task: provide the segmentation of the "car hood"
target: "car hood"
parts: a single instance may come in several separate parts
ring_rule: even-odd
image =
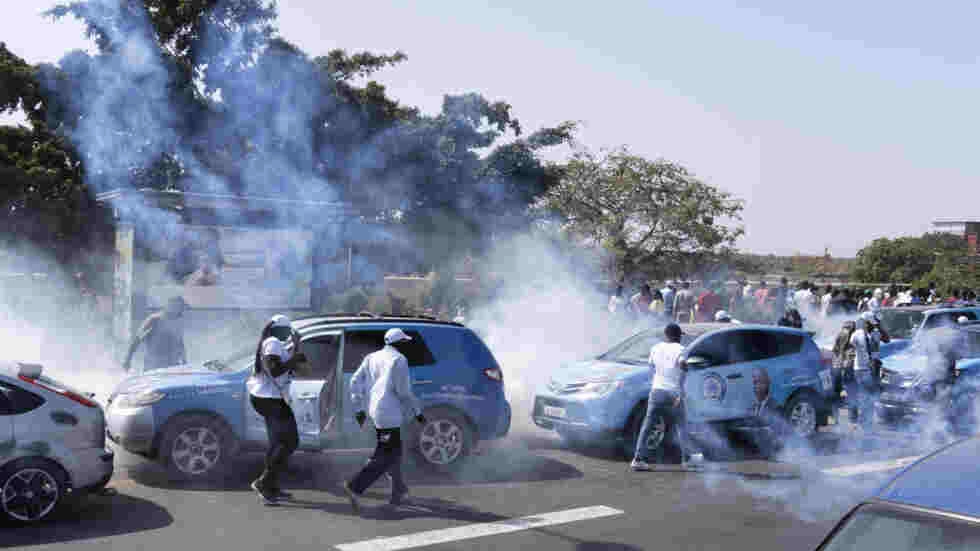
[[[165,390],[173,388],[178,388],[196,385],[216,385],[233,383],[246,378],[240,373],[221,373],[202,368],[174,368],[165,370],[160,370],[126,379],[119,384],[113,394],[138,392],[146,390]]]
[[[551,382],[563,386],[567,384],[618,380],[625,379],[638,373],[646,373],[649,369],[647,365],[637,365],[593,359],[589,359],[564,365],[552,373]]]

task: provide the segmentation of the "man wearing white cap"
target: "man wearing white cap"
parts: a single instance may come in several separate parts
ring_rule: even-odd
[[[286,467],[288,460],[299,444],[298,430],[295,416],[289,404],[290,386],[295,372],[305,357],[299,351],[299,335],[293,331],[290,320],[286,316],[277,315],[272,317],[262,331],[251,376],[246,383],[252,407],[265,419],[269,444],[266,455],[264,472],[251,485],[252,489],[258,492],[266,505],[275,505],[281,499],[290,499],[290,495],[279,488],[279,476]]]
[[[879,361],[877,355],[878,348],[875,341],[875,316],[870,312],[864,312],[861,316],[857,328],[851,335],[850,343],[856,353],[853,367],[854,379],[846,388],[848,400],[852,415],[852,423],[858,424],[865,430],[870,430],[873,418],[873,401],[878,389],[878,383],[875,363]],[[853,417],[856,412],[858,419]]]
[[[377,431],[377,443],[375,451],[369,462],[354,478],[343,485],[355,512],[359,511],[358,497],[384,473],[390,473],[392,480],[391,504],[398,505],[408,490],[403,480],[400,466],[402,451],[400,430],[404,421],[402,412],[403,408],[411,410],[419,423],[424,425],[426,421],[421,412],[420,403],[412,392],[407,359],[397,347],[412,340],[401,328],[391,328],[384,334],[384,348],[366,356],[351,380],[351,397],[357,422],[362,425],[369,414]]]
[[[740,321],[732,318],[728,312],[724,310],[719,310],[714,317],[714,321],[718,323],[723,323],[740,324]]]

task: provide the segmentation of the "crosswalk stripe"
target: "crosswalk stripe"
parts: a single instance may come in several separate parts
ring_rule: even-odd
[[[543,527],[623,514],[624,511],[605,506],[594,506],[554,512],[488,523],[469,525],[399,536],[367,540],[334,546],[340,551],[393,551],[440,544]]]
[[[853,465],[849,465],[826,469],[823,469],[821,472],[828,475],[845,477],[876,472],[896,470],[903,468],[918,460],[922,456],[911,456],[884,461],[872,462]]]

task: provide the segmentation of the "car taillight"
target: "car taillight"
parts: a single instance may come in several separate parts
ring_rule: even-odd
[[[46,390],[60,395],[87,407],[94,408],[98,407],[97,403],[85,397],[64,389],[57,388],[43,383],[35,379],[30,378],[20,374],[19,379],[30,384],[37,386]]]
[[[498,368],[488,368],[484,370],[484,374],[490,379],[499,382],[503,382],[503,376],[502,371]]]

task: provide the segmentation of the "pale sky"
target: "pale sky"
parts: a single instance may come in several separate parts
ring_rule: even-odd
[[[659,2],[496,1],[491,3],[462,0],[327,2],[319,0],[279,0],[281,34],[314,57],[335,48],[381,52],[404,51],[409,60],[376,76],[393,97],[431,113],[438,110],[444,93],[480,92],[491,100],[507,100],[527,130],[569,119],[583,120],[582,143],[594,148],[628,145],[638,154],[679,161],[707,181],[745,199],[743,249],[760,253],[822,253],[826,245],[835,256],[849,256],[873,238],[922,233],[935,218],[980,216],[980,165],[974,161],[975,134],[980,125],[976,103],[980,97],[979,44],[974,35],[980,4],[945,2]],[[79,24],[50,22],[39,15],[49,0],[6,5],[0,35],[12,51],[32,62],[56,62],[68,49],[87,46]]]

